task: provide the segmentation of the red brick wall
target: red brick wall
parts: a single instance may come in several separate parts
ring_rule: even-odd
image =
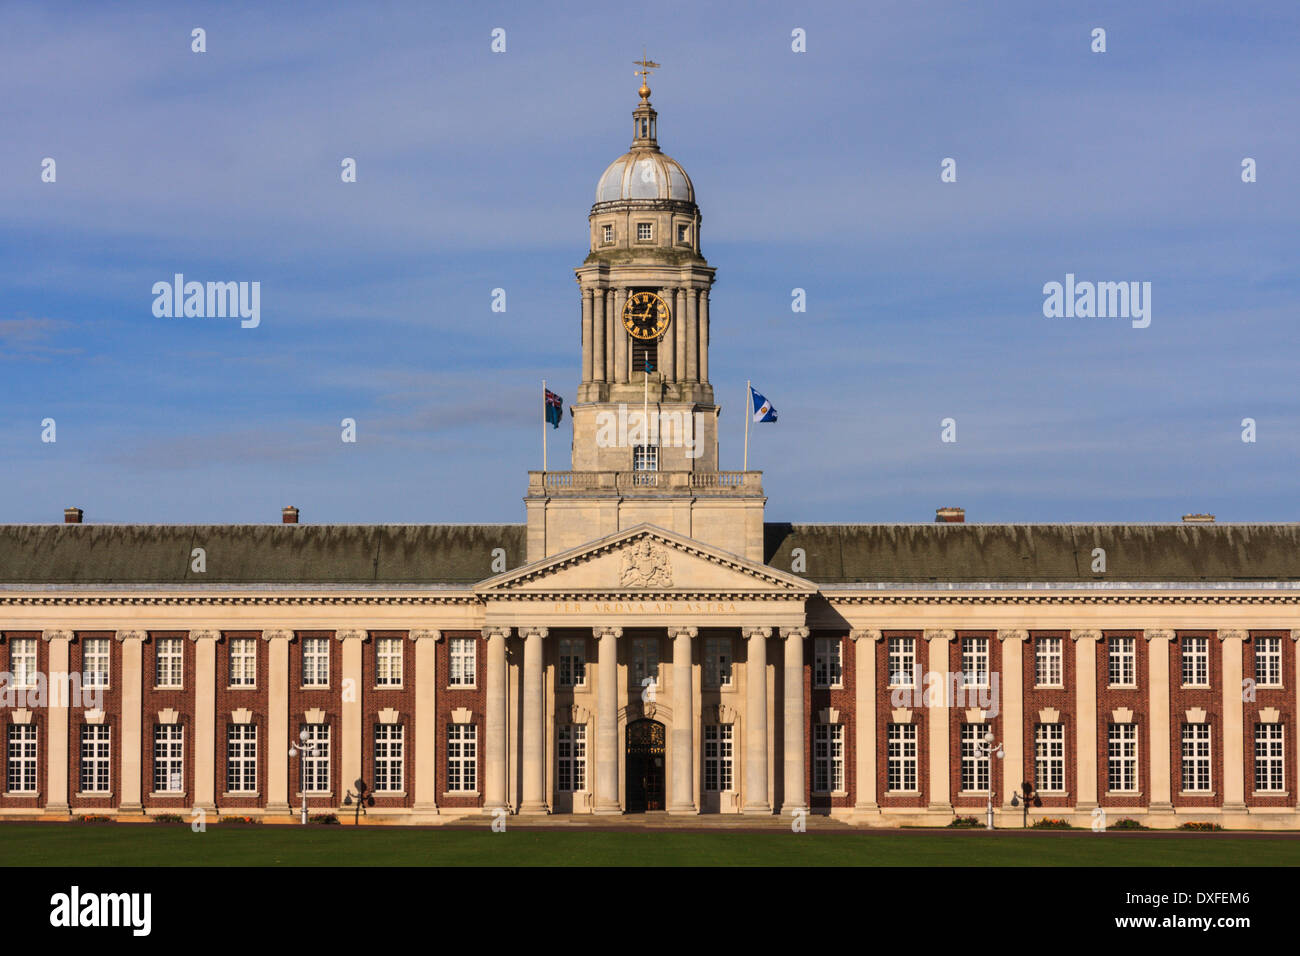
[[[814,631],[804,642],[803,694],[804,702],[805,805],[820,810],[853,806],[855,801],[856,759],[856,675],[855,656],[857,644],[849,638],[847,631]],[[833,707],[839,711],[839,721],[844,727],[844,779],[845,797],[814,793],[814,750],[813,727],[819,720],[820,710]],[[817,638],[835,638],[840,641],[842,666],[842,686],[830,688],[814,687],[816,642]],[[778,785],[783,776],[783,757],[777,753],[775,763]],[[775,662],[783,675],[784,670],[784,639],[776,642],[782,656]],[[776,715],[779,723],[783,712],[783,696],[777,700]]]
[[[1170,645],[1169,664],[1169,678],[1171,709],[1170,722],[1170,742],[1171,798],[1175,807],[1222,807],[1224,778],[1223,765],[1222,674],[1222,644],[1215,631],[1195,630],[1179,630]],[[1210,726],[1211,742],[1211,776],[1212,796],[1182,796],[1182,729],[1186,720],[1185,711],[1194,707],[1204,708]],[[1208,637],[1210,686],[1206,688],[1183,688],[1182,683],[1182,651],[1187,637]]]
[[[375,786],[375,731],[379,711],[389,708],[397,709],[403,730],[403,796],[375,795],[375,808],[410,807],[414,804],[414,758],[420,743],[415,734],[415,693],[416,679],[414,645],[405,631],[371,631],[363,647],[362,662],[362,685],[358,690],[363,706],[362,779],[371,787]],[[378,640],[383,638],[400,638],[402,651],[402,683],[400,687],[377,687]]]
[[[48,796],[48,713],[49,689],[47,684],[46,691],[46,706],[25,708],[32,713],[31,721],[37,728],[37,793],[31,796],[4,796],[2,806],[6,808],[33,809],[44,805]],[[0,660],[4,671],[13,674],[11,641],[15,639],[32,639],[36,641],[38,671],[48,677],[49,647],[39,631],[10,631],[0,636]],[[6,708],[0,722],[3,726],[4,737],[0,741],[0,767],[3,771],[0,781],[0,793],[8,787],[8,728],[12,721],[12,708]],[[14,704],[24,704],[15,691]]]
[[[486,642],[478,631],[444,631],[442,639],[437,642],[437,732],[436,751],[438,763],[436,772],[438,804],[450,808],[483,806],[486,732]],[[447,776],[447,735],[452,711],[462,707],[472,710],[477,730],[477,796],[446,796]],[[463,637],[475,639],[476,683],[473,688],[448,687],[450,672],[450,639]]]
[[[222,634],[216,648],[215,689],[216,711],[214,725],[214,767],[216,802],[221,810],[237,815],[239,810],[267,806],[269,754],[274,743],[283,752],[287,751],[289,741],[272,742],[269,737],[269,644],[260,631],[230,631]],[[249,709],[257,729],[257,794],[249,796],[227,796],[228,753],[227,738],[232,712],[238,709]],[[231,640],[253,638],[256,647],[255,682],[253,687],[230,687],[230,662]],[[294,711],[292,692],[301,682],[301,643],[296,637],[289,645],[291,687],[289,733],[295,743],[300,729],[301,711]],[[296,795],[298,791],[297,759],[289,761],[289,800],[292,806],[301,806]],[[341,726],[332,716],[331,746],[337,751]],[[338,673],[334,654],[331,658],[331,686],[335,683]],[[299,667],[295,677],[293,663],[297,654]],[[194,687],[187,682],[187,689],[192,700]]]
[[[991,691],[985,691],[982,698],[980,688],[966,688],[964,697],[949,702],[949,790],[954,808],[969,810],[987,806],[987,792],[961,796],[961,730],[966,721],[966,709],[979,706],[980,699],[989,700]],[[990,674],[999,674],[998,696],[992,698],[999,712],[997,717],[989,720],[984,724],[985,732],[993,732],[995,744],[1002,742],[1002,653],[1002,642],[997,639],[996,631],[957,631],[949,644],[948,669],[953,675],[962,670],[962,638],[984,638],[988,641]],[[995,804],[1002,799],[1004,788],[1003,762],[992,756],[990,762],[990,772]]]
[[[110,651],[109,688],[101,690],[105,724],[110,727],[110,793],[102,797],[79,797],[80,777],[81,728],[84,723],[85,698],[69,700],[68,734],[69,801],[73,814],[93,814],[116,807],[121,799],[121,686],[122,682],[121,645],[116,639],[114,631],[79,631],[70,643],[69,656],[69,672],[84,672],[83,658],[86,638],[107,638]]]
[[[1255,687],[1255,701],[1244,701],[1243,740],[1245,801],[1248,806],[1270,807],[1293,806],[1297,804],[1295,745],[1296,724],[1294,683],[1296,642],[1290,639],[1289,631],[1251,631],[1248,640],[1243,643],[1242,677],[1255,680],[1255,657],[1260,637],[1279,637],[1282,651],[1282,688]],[[1284,771],[1286,796],[1255,795],[1255,730],[1260,710],[1271,707],[1279,709],[1284,729]]]
[[[1059,711],[1063,732],[1065,766],[1063,795],[1039,797],[1043,808],[1071,807],[1078,796],[1076,754],[1077,727],[1076,682],[1076,668],[1074,646],[1068,630],[1030,631],[1028,640],[1022,642],[1023,734],[1023,764],[1019,780],[1005,780],[1004,800],[1025,781],[1036,784],[1036,729],[1040,722],[1039,714],[1042,709],[1051,708]],[[1036,642],[1041,638],[1060,638],[1062,650],[1062,687],[1039,687],[1036,683]]]
[[[330,725],[330,796],[308,796],[307,803],[309,810],[333,809],[342,804],[343,794],[353,781],[341,781],[342,717],[341,710],[342,648],[333,631],[297,631],[289,649],[289,732],[295,743],[304,722],[304,714],[307,709],[319,708],[325,710],[325,722]],[[329,637],[329,687],[322,689],[305,689],[302,685],[304,640],[316,637]],[[289,760],[289,800],[292,807],[301,807],[300,755]],[[262,662],[265,651],[260,649],[258,680],[262,682]],[[264,716],[258,726],[265,726]],[[259,642],[264,649],[267,642]]]
[[[928,669],[928,649],[921,630],[904,631],[884,631],[880,641],[876,642],[876,667],[878,691],[876,695],[877,721],[877,803],[883,808],[889,807],[910,808],[925,807],[929,798],[928,712],[920,705],[919,690],[911,700],[912,721],[917,727],[917,777],[918,795],[891,795],[888,790],[888,744],[887,735],[893,707],[890,700],[891,694],[888,688],[888,642],[890,637],[911,637],[915,639],[916,659],[916,673],[919,681]]]
[[[1146,806],[1150,799],[1150,736],[1149,703],[1150,686],[1149,671],[1149,643],[1140,630],[1103,631],[1103,639],[1097,642],[1096,665],[1097,707],[1097,786],[1098,802],[1100,806],[1119,808]],[[1113,722],[1112,711],[1122,707],[1132,710],[1138,738],[1138,794],[1130,796],[1109,796],[1109,725]],[[1134,637],[1136,686],[1132,688],[1109,687],[1109,661],[1110,643],[1114,638]],[[1176,655],[1171,646],[1171,666]]]
[[[194,709],[195,645],[184,631],[151,631],[141,645],[141,684],[142,690],[140,782],[141,803],[147,808],[182,810],[193,805],[195,752],[194,739]],[[153,741],[158,712],[169,708],[177,710],[183,738],[184,795],[175,797],[153,797],[154,750]],[[182,648],[182,687],[178,689],[157,689],[157,655],[158,641],[165,638],[180,638]],[[224,733],[224,725],[217,732]],[[221,655],[221,644],[216,652]]]

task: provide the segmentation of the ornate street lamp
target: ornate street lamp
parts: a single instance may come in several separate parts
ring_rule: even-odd
[[[352,806],[355,799],[354,825],[359,825],[359,816],[366,812],[366,806],[374,807],[375,803],[373,792],[362,779],[358,779],[353,783],[358,793],[354,794],[351,790],[347,791],[343,802],[345,806]]]
[[[308,742],[308,730],[304,727],[300,732],[298,745],[291,745],[289,752],[290,758],[303,754],[308,755],[314,754],[318,748],[317,744]],[[301,822],[304,826],[308,823],[307,795],[303,773],[302,762],[300,758],[299,769],[300,788],[302,795]]]
[[[1027,780],[1021,783],[1021,794],[1013,793],[1011,799],[1011,807],[1023,806],[1022,828],[1027,827],[1027,815],[1031,802],[1036,807],[1041,807],[1041,801],[1033,784]]]
[[[976,744],[979,754],[984,757],[988,757],[992,754],[996,755],[997,759],[1003,759],[1004,755],[1002,743],[993,744],[994,736],[991,731],[985,734],[983,740]],[[994,830],[993,789],[994,774],[991,760],[990,759],[986,817],[986,829]]]

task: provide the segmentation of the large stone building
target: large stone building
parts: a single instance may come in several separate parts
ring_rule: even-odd
[[[1009,799],[1028,780],[1039,794],[1032,812],[1089,823],[1097,808],[1166,828],[1194,820],[1248,827],[1297,826],[1300,532],[1295,525],[973,525],[946,509],[935,524],[803,525],[766,522],[761,472],[718,471],[718,409],[709,377],[709,292],[715,274],[701,253],[701,217],[690,178],[658,148],[657,116],[643,83],[631,149],[604,170],[589,217],[590,254],[576,271],[581,297],[581,379],[572,410],[572,471],[529,474],[524,525],[309,526],[288,508],[280,526],[95,526],[71,508],[63,525],[0,527],[0,664],[9,677],[0,701],[6,780],[0,815],[141,815],[191,811],[286,819],[303,800],[317,812],[338,809],[358,778],[375,790],[371,821],[436,822],[487,812],[728,814],[831,813],[866,826],[935,823],[982,812],[990,795],[1001,823],[1021,822]]]

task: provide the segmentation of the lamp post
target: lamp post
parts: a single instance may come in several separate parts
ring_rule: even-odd
[[[982,741],[977,743],[978,753],[985,758],[995,753],[997,759],[1002,759],[1004,755],[1003,747],[1001,743],[994,744],[994,736],[992,732],[986,732]],[[990,759],[989,772],[989,780],[987,796],[986,823],[986,829],[994,830],[993,787],[994,774],[992,763]]]
[[[1028,811],[1031,801],[1035,807],[1041,807],[1041,801],[1033,784],[1027,780],[1021,783],[1021,794],[1012,793],[1011,807],[1023,806],[1022,828],[1026,828]]]
[[[368,806],[374,807],[375,803],[373,792],[362,779],[358,779],[353,783],[358,793],[354,794],[351,790],[347,791],[343,802],[345,806],[353,805],[354,799],[356,808],[354,812],[354,825],[359,825],[359,816],[367,811],[364,809]]]
[[[318,748],[317,744],[308,742],[308,731],[304,726],[299,735],[299,744],[290,746],[289,757],[314,754]],[[299,770],[300,789],[302,794],[301,823],[305,826],[308,822],[308,816],[307,797],[302,765],[300,757]]]

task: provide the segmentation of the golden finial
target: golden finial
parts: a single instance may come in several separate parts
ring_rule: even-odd
[[[634,64],[640,66],[640,70],[634,71],[634,75],[640,75],[642,78],[642,83],[638,93],[643,101],[648,101],[651,92],[647,84],[648,75],[652,70],[660,68],[660,64],[649,60],[646,56],[645,50],[643,47],[643,58],[639,61],[634,61]]]

